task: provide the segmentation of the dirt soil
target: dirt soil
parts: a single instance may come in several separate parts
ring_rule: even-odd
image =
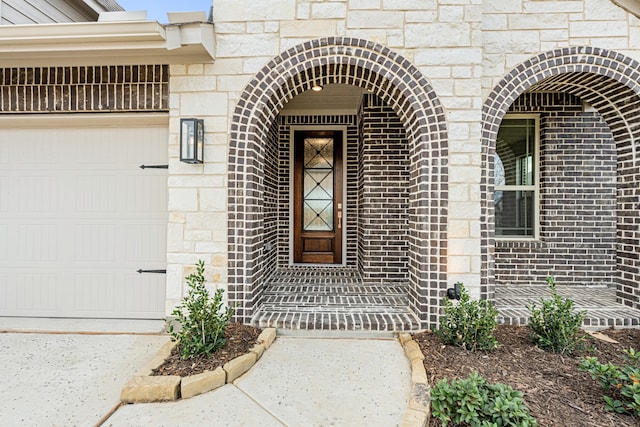
[[[238,323],[230,323],[225,330],[226,345],[209,356],[200,356],[184,360],[177,345],[172,352],[168,359],[164,363],[154,370],[152,375],[175,375],[183,377],[197,374],[209,370],[214,370],[218,367],[237,357],[247,353],[257,342],[258,336],[262,333],[260,329]]]
[[[591,379],[590,374],[577,370],[581,356],[596,356],[602,363],[609,362],[619,365],[625,364],[622,350],[631,347],[640,350],[640,329],[605,330],[601,332],[619,342],[615,344],[590,338],[587,346],[592,348],[579,355],[565,356],[546,352],[531,343],[529,327],[498,325],[495,335],[500,345],[494,352],[471,352],[455,346],[445,346],[435,334],[429,332],[413,335],[425,356],[424,364],[431,386],[443,378],[463,378],[476,371],[491,382],[500,382],[521,391],[532,416],[537,419],[539,426],[578,427],[586,426],[597,427],[640,427],[640,418],[605,412],[599,383]],[[441,426],[440,420],[432,418],[429,426]]]

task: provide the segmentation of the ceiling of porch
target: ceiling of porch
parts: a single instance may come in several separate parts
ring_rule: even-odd
[[[360,106],[362,95],[366,90],[356,86],[337,84],[331,84],[324,86],[322,91],[317,92],[310,90],[306,91],[290,100],[281,111],[281,115],[297,115],[302,114],[306,115],[319,113],[326,114],[330,111],[333,114],[356,114]]]

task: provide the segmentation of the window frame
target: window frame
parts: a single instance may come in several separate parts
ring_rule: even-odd
[[[533,164],[534,179],[533,185],[495,185],[495,161],[491,173],[494,184],[494,195],[496,191],[533,191],[533,235],[528,236],[500,235],[496,234],[496,219],[495,212],[493,223],[495,240],[504,241],[535,241],[540,240],[540,177],[541,173],[540,164],[540,114],[528,113],[523,113],[519,114],[506,114],[502,120],[501,127],[504,120],[517,119],[534,119],[534,147],[533,151],[535,158]],[[497,147],[494,147],[494,155],[497,155]],[[495,199],[492,197],[492,204]]]

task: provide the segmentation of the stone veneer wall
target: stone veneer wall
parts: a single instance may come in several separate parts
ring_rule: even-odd
[[[369,94],[364,97],[361,113],[359,154],[358,197],[359,202],[358,211],[358,260],[364,282],[383,284],[408,283],[408,251],[409,157],[408,142],[404,128],[394,111],[376,96]]]
[[[245,210],[235,210],[232,202],[241,201],[230,177],[239,171],[227,168],[228,162],[254,149],[247,146],[232,146],[229,141],[252,125],[251,110],[265,102],[275,113],[309,81],[326,77],[319,67],[292,72],[290,58],[304,62],[301,52],[311,52],[304,43],[331,36],[358,39],[388,48],[383,58],[363,45],[332,47],[331,59],[340,64],[367,64],[373,56],[380,60],[374,67],[360,68],[345,83],[356,84],[380,94],[388,92],[387,103],[406,92],[380,76],[394,76],[394,54],[403,57],[425,79],[428,95],[420,100],[431,105],[434,99],[446,114],[446,121],[428,123],[441,129],[447,144],[438,145],[447,168],[447,183],[425,190],[432,193],[447,191],[444,203],[427,212],[430,217],[446,210],[444,225],[434,216],[433,225],[447,230],[444,243],[426,226],[420,236],[411,237],[409,252],[414,254],[419,241],[432,241],[430,252],[413,268],[429,264],[431,257],[447,259],[439,274],[429,267],[412,274],[411,300],[416,311],[429,312],[429,321],[437,321],[437,306],[446,285],[462,280],[474,296],[493,297],[493,252],[491,183],[488,179],[495,136],[502,116],[521,93],[551,77],[566,76],[552,91],[576,93],[596,107],[611,128],[618,148],[618,287],[621,298],[630,305],[640,303],[640,267],[636,254],[640,252],[640,233],[637,229],[640,172],[637,172],[635,119],[627,107],[636,105],[634,95],[639,92],[635,58],[640,58],[640,21],[608,0],[561,1],[517,0],[426,0],[338,0],[329,2],[317,0],[217,0],[213,15],[216,37],[216,63],[171,65],[169,205],[170,213],[167,294],[167,313],[182,296],[182,279],[196,259],[205,259],[210,282],[227,289],[233,301],[245,301],[252,289],[241,285],[248,267],[242,254],[236,254],[224,224],[243,229]],[[207,136],[204,166],[180,165],[178,158],[178,117],[204,117]],[[592,72],[602,80],[576,86],[570,82]],[[424,158],[424,171],[442,168],[438,158]],[[412,145],[414,130],[427,124],[404,121]],[[608,80],[619,85],[615,90],[592,90]],[[411,115],[405,105],[393,106],[403,120]],[[269,63],[280,74],[272,79],[262,67]],[[427,211],[420,206],[417,219]],[[437,279],[444,285],[430,287]],[[331,71],[331,79],[338,75],[342,73]],[[282,78],[280,86],[271,82]],[[237,242],[247,242],[243,234]]]
[[[582,103],[579,98],[565,94],[535,93],[522,95],[511,107],[510,112],[534,112],[540,114],[540,239],[533,241],[495,240],[495,279],[497,285],[544,285],[546,276],[554,276],[558,284],[615,286],[616,272],[616,156],[615,145],[610,129],[597,112],[582,112]]]

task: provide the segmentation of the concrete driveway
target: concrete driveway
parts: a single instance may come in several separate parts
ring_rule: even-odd
[[[140,322],[103,323],[92,321],[67,321],[67,329],[84,332],[80,333],[18,333],[13,331],[20,330],[34,331],[61,329],[60,321],[54,320],[48,322],[0,318],[0,331],[8,333],[0,333],[0,377],[3,385],[0,389],[0,425],[39,426],[51,425],[78,426],[94,426],[118,404],[121,388],[131,376],[147,362],[167,340],[167,336],[141,334]],[[133,331],[138,334],[134,335],[121,333]],[[152,328],[157,329],[157,321]]]

